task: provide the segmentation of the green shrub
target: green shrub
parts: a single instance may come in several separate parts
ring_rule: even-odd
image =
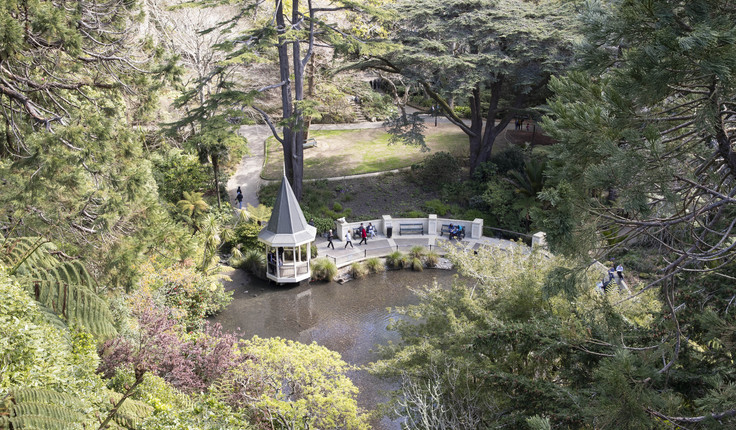
[[[411,167],[416,181],[428,188],[434,190],[438,190],[446,184],[459,183],[461,171],[461,166],[457,159],[451,154],[447,152],[438,152],[426,158],[423,162]]]
[[[332,207],[333,211],[338,212],[342,212],[343,208],[341,204],[338,202],[334,202]]]
[[[317,234],[322,234],[326,232],[331,229],[334,229],[334,219],[336,218],[316,216],[312,213],[307,211],[303,211],[306,220],[314,220],[314,225],[317,229]],[[320,210],[320,215],[324,211]],[[324,205],[323,209],[327,209]]]
[[[471,117],[471,108],[468,106],[455,106],[453,109],[456,115],[462,118],[466,118],[467,119]]]
[[[386,261],[389,267],[396,269],[402,268],[404,266],[406,258],[405,254],[398,250],[391,253],[386,257]]]
[[[163,155],[153,157],[153,167],[152,172],[158,186],[159,196],[170,203],[176,204],[182,197],[182,190],[189,190],[199,192],[205,191],[211,189],[212,178],[208,169],[201,164],[196,154],[189,154],[178,149],[174,149]]]
[[[334,219],[321,217],[319,218],[315,218],[315,225],[317,229],[318,234],[323,234],[330,230],[335,228],[335,224]]]
[[[436,251],[432,250],[425,255],[425,262],[427,266],[428,267],[432,268],[436,267],[439,261],[439,255]]]
[[[318,252],[317,247],[315,243],[311,243],[310,248],[311,258],[315,258],[316,257]],[[305,244],[304,244],[300,246],[301,256],[302,256],[302,260],[306,260],[307,245]],[[285,255],[289,258],[291,258],[291,252],[287,251],[285,251]]]
[[[338,270],[336,264],[332,261],[326,258],[317,258],[311,263],[312,269],[312,280],[331,281],[335,279]]]
[[[525,160],[523,151],[519,147],[513,146],[491,156],[489,162],[495,165],[498,173],[505,176],[509,171],[517,171],[524,172]]]
[[[423,208],[427,213],[431,214],[435,214],[439,216],[445,216],[450,210],[450,206],[444,203],[438,199],[433,199],[424,203]]]
[[[469,209],[465,211],[463,215],[463,219],[469,220],[473,220],[477,218],[480,218],[485,220],[487,214],[480,210],[476,209]]]
[[[426,251],[425,247],[417,245],[418,246],[414,246],[410,249],[409,254],[410,258],[415,259],[419,258],[420,259],[425,255]]]
[[[368,267],[367,269],[366,265],[361,262],[355,262],[351,264],[351,266],[350,271],[352,276],[356,279],[361,279],[365,277],[369,272]]]
[[[422,271],[423,269],[423,264],[420,258],[414,258],[412,259],[411,260],[411,266],[412,270],[417,271]]]
[[[424,212],[416,210],[411,210],[409,211],[401,212],[400,217],[409,218],[426,218],[427,214]]]
[[[395,115],[397,111],[391,96],[370,90],[360,94],[361,102],[361,108],[364,114],[368,119],[375,118],[380,121],[385,120]]]
[[[377,257],[373,257],[366,260],[366,265],[369,271],[373,273],[379,273],[385,271],[385,266],[383,262],[378,258]]]
[[[230,252],[232,248],[240,246],[243,249],[257,249],[265,253],[265,244],[264,244],[258,240],[258,236],[264,225],[259,225],[254,221],[249,221],[245,222],[241,222],[234,228],[232,236],[223,244],[222,252],[226,253]]]

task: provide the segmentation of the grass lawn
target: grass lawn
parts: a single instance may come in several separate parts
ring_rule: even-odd
[[[315,138],[318,143],[316,147],[304,149],[304,179],[314,179],[377,172],[407,167],[424,159],[427,155],[442,151],[448,152],[458,157],[464,158],[468,156],[468,137],[454,125],[442,124],[438,127],[428,126],[425,133],[427,145],[431,151],[423,153],[420,148],[397,144],[389,145],[389,135],[382,128],[374,129],[366,129],[315,131],[310,131],[310,138]],[[266,179],[280,179],[282,172],[283,154],[281,146],[271,137],[267,141],[267,160],[261,176]],[[497,140],[494,151],[501,150],[502,143]]]

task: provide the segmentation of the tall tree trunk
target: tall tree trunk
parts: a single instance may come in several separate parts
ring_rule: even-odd
[[[505,75],[499,75],[494,82],[490,85],[491,97],[485,123],[480,141],[477,145],[478,151],[473,155],[473,143],[471,140],[471,175],[482,163],[486,162],[490,159],[493,147],[496,139],[508,125],[523,101],[524,97],[520,95],[516,97],[511,106],[496,125],[496,119],[499,113],[499,104],[501,97],[502,88],[505,79]],[[480,111],[481,109],[479,100],[476,107],[478,116],[482,115]],[[479,97],[474,91],[474,96],[470,99]],[[481,132],[477,134],[481,137]],[[471,111],[474,109],[471,105]]]
[[[281,86],[282,108],[282,115],[284,120],[291,118],[293,106],[291,95],[290,73],[288,49],[288,42],[284,36],[287,29],[285,22],[283,11],[283,2],[279,1],[277,4],[276,15],[277,31],[279,35],[278,40],[278,46],[279,68],[281,81],[287,83]],[[292,159],[294,155],[293,150],[293,137],[290,125],[285,125],[283,132],[283,139],[282,146],[284,154],[284,168],[286,177],[293,185],[293,168]]]
[[[472,95],[469,99],[469,104],[471,111],[471,120],[470,129],[473,134],[469,134],[469,152],[471,171],[471,175],[475,170],[479,163],[478,161],[482,147],[482,117],[480,97],[480,87],[478,84],[472,91]]]
[[[309,62],[308,84],[308,88],[307,95],[310,97],[314,97],[315,79],[316,69],[314,56],[312,56]]]
[[[302,196],[303,166],[304,123],[301,106],[299,104],[304,98],[303,89],[304,65],[301,59],[301,49],[299,39],[292,41],[293,50],[292,55],[294,78],[294,88],[296,105],[293,110],[291,124],[293,128],[293,140],[292,171],[291,184],[296,198],[300,201]],[[299,0],[292,0],[292,23],[300,23],[300,18],[298,9],[299,5]],[[301,30],[301,24],[295,24],[295,30]]]

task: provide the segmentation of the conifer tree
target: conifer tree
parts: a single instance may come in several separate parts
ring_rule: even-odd
[[[600,412],[599,425],[652,427],[656,422],[669,422],[674,427],[705,428],[734,425],[734,373],[722,360],[722,354],[733,352],[732,334],[736,320],[729,310],[734,299],[732,290],[736,253],[734,230],[736,215],[736,154],[734,144],[736,47],[734,25],[736,8],[728,1],[634,1],[590,2],[583,15],[586,31],[579,71],[551,82],[555,95],[550,104],[552,113],[544,126],[558,141],[548,171],[548,188],[540,195],[554,207],[544,221],[553,248],[560,252],[602,256],[636,246],[661,263],[654,277],[631,295],[613,304],[618,307],[654,290],[664,304],[649,340],[638,349],[612,351],[593,375],[596,386],[603,388],[593,406]]]
[[[399,1],[390,6],[394,19],[387,26],[391,32],[390,40],[395,44],[385,54],[367,53],[361,67],[375,69],[403,76],[420,86],[439,108],[442,114],[468,136],[471,172],[490,157],[495,140],[513,118],[530,114],[530,108],[543,103],[549,78],[567,68],[572,56],[572,42],[575,37],[574,2],[542,1],[488,0],[456,1],[422,0],[418,1]],[[467,104],[470,110],[470,124],[466,123],[454,109],[454,101]]]

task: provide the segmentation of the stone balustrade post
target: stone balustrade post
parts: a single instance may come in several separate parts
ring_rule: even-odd
[[[388,235],[387,234],[387,229],[388,227],[392,227],[392,219],[390,215],[382,215],[382,221],[381,230],[384,236]]]
[[[343,241],[344,241],[345,234],[346,234],[349,229],[349,225],[344,217],[336,219],[335,222],[335,232],[338,240]]]
[[[427,234],[430,235],[437,235],[437,215],[435,214],[429,214],[428,219],[428,230]]]
[[[483,233],[483,219],[479,218],[475,218],[472,224],[471,235],[472,240],[473,239],[479,239],[482,237]]]
[[[532,237],[532,248],[538,247],[547,248],[546,236],[546,232],[536,232]]]

